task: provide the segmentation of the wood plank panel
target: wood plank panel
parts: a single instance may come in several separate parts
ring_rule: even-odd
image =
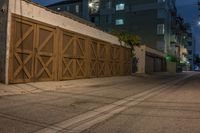
[[[33,78],[34,60],[34,54],[35,34],[34,30],[35,28],[35,24],[31,22],[25,21],[17,18],[13,18],[12,24],[13,28],[12,35],[11,33],[12,38],[11,43],[11,53],[10,58],[11,56],[10,65],[10,83],[18,83],[31,82]]]
[[[98,69],[98,42],[95,40],[90,40],[89,43],[89,77],[92,78],[98,77],[98,72],[99,74]]]
[[[37,35],[36,37],[37,41],[35,49],[36,54],[35,57],[35,71],[34,75],[35,81],[47,81],[54,80],[55,69],[55,61],[56,51],[55,44],[56,44],[55,40],[56,34],[56,30],[55,28],[51,28],[43,25],[37,25],[36,33]]]
[[[106,44],[102,42],[101,41],[98,45],[98,77],[105,77],[106,75],[106,55],[107,57],[106,50]]]
[[[14,16],[12,24],[13,31],[12,32],[12,40],[9,71],[9,77],[10,83],[20,83],[38,81],[63,80],[85,78],[104,77],[109,76],[130,75],[131,62],[130,49],[119,46],[109,44],[109,43],[89,37],[88,37],[56,27],[26,18]]]

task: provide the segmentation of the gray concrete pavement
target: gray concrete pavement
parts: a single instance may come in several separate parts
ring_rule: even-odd
[[[162,92],[154,96],[149,98],[138,104],[130,107],[126,109],[120,113],[105,121],[83,132],[86,133],[143,133],[200,133],[200,84],[199,79],[200,81],[200,76],[196,75],[173,86],[173,87],[169,88]]]
[[[181,73],[183,74],[172,75],[168,74],[146,75],[131,77],[120,77],[96,79],[89,79],[72,81],[52,82],[34,83],[14,85],[8,86],[0,85],[0,90],[5,90],[10,93],[0,91],[0,133],[18,133],[41,132],[64,132],[68,133],[72,132],[97,133],[131,133],[135,132],[140,133],[166,133],[176,132],[179,133],[199,133],[200,129],[198,125],[200,125],[200,100],[199,75],[194,73]],[[12,91],[15,86],[19,90]],[[186,79],[185,78],[191,75],[195,75]]]

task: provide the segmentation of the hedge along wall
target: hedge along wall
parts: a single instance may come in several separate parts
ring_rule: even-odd
[[[129,70],[130,66],[130,48],[121,47],[118,38],[95,28],[72,19],[52,12],[47,9],[23,0],[9,0],[9,9],[7,46],[7,53],[9,53],[10,60],[7,60],[7,65],[9,69],[7,72],[7,83],[31,82],[34,81],[60,80],[81,78],[124,75],[130,74]],[[93,64],[97,62],[96,74],[90,74],[95,72]],[[74,46],[68,51],[67,55],[63,50],[67,50],[69,46]],[[40,38],[46,38],[47,41],[42,42]],[[121,66],[118,68],[112,68],[115,66]],[[43,45],[48,48],[43,49]],[[24,42],[29,42],[28,45]]]

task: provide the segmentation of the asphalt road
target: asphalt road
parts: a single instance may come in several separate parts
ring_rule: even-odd
[[[39,133],[110,133],[200,133],[200,74],[188,72],[188,73],[177,74],[177,75],[163,74],[147,76],[123,77],[98,79],[78,80],[76,84],[70,86],[67,81],[61,82],[55,82],[51,83],[52,88],[55,83],[58,87],[53,90],[48,86],[48,83],[42,83],[15,85],[18,87],[22,86],[26,88],[30,85],[41,91],[9,96],[0,96],[0,133],[30,133],[34,132]],[[49,87],[49,89],[43,89],[45,85]]]

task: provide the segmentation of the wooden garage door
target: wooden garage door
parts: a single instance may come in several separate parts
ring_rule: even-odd
[[[109,50],[109,54],[107,55],[109,55],[108,59],[109,57],[108,62],[108,76],[113,76],[115,73],[114,69],[115,57],[115,47],[112,45],[110,45]]]
[[[85,78],[86,76],[86,65],[88,65],[84,62],[86,62],[86,39],[84,37],[80,36],[76,36],[75,47],[75,78]]]
[[[122,52],[123,50],[122,54],[123,52],[123,75],[130,75],[131,73],[131,50],[127,48],[123,48]]]
[[[98,77],[105,77],[106,75],[106,59],[107,55],[106,48],[106,44],[105,44],[101,42],[100,42],[98,46]]]
[[[12,24],[13,29],[12,34],[12,42],[10,56],[11,56],[10,69],[10,82],[13,83],[29,82],[33,80],[34,60],[34,44],[36,43],[35,36],[35,26],[33,23],[25,21],[15,18]]]
[[[145,69],[146,73],[153,73],[154,71],[154,58],[150,56],[146,55],[146,62]]]
[[[56,51],[55,38],[56,37],[55,33],[55,29],[53,28],[48,27],[40,25],[37,25],[36,34],[37,35],[36,38],[37,42],[35,48],[35,71],[34,76],[36,81],[45,81],[52,80],[54,79],[54,75],[56,70],[55,69],[55,56]]]
[[[43,26],[33,22],[20,19],[21,18],[13,18],[12,29],[13,27],[12,38],[11,52],[10,61],[10,73],[9,75],[10,79],[10,83],[32,82],[33,81],[42,81],[53,80],[55,67],[54,66],[55,62],[54,61],[54,56],[55,50],[54,52],[55,40],[55,29],[47,26]]]
[[[67,31],[26,18],[18,17],[17,15],[13,15],[12,34],[9,70],[9,79],[10,83],[17,83],[39,81],[62,80],[83,78],[90,77],[96,77],[115,76],[123,74],[125,75],[130,74],[130,49],[108,44],[108,43],[81,35]]]
[[[60,62],[60,74],[59,79],[62,80],[80,78],[85,78],[86,76],[86,65],[85,61],[86,55],[86,39],[80,36],[78,36],[74,34],[63,31],[62,36],[60,48],[61,53]]]
[[[115,46],[114,53],[114,76],[119,76],[120,74],[120,59],[121,51],[119,46]]]
[[[98,69],[98,41],[94,40],[90,40],[89,43],[89,77],[98,77],[98,72],[99,74]]]

